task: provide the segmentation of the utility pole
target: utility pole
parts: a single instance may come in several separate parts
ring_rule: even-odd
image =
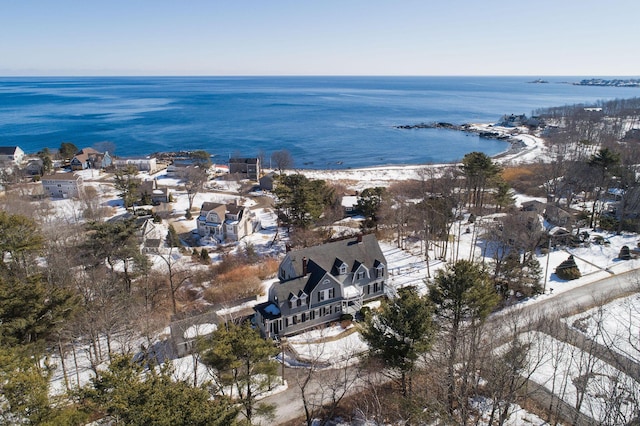
[[[543,289],[543,294],[547,293],[546,292],[546,288],[548,276],[549,263],[551,251],[551,242],[552,236],[549,232],[548,235],[548,249],[546,265]]]

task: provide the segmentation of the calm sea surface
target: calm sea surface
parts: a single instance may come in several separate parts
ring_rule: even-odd
[[[117,156],[144,155],[159,151],[204,149],[224,161],[231,155],[256,156],[260,150],[267,154],[285,148],[292,153],[297,167],[316,168],[344,168],[391,164],[412,164],[456,161],[474,149],[493,155],[508,149],[506,143],[443,129],[399,130],[393,126],[425,122],[442,121],[458,124],[470,122],[494,122],[504,114],[530,114],[536,108],[640,96],[640,89],[628,88],[576,86],[562,83],[579,81],[582,77],[547,78],[550,84],[530,84],[528,77],[172,77],[1,78],[0,83],[0,145],[18,145],[27,152],[35,152],[45,147],[56,148],[65,140],[81,148],[105,141],[115,143]]]

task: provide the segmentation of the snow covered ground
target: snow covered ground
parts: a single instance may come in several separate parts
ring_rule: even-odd
[[[522,304],[529,304],[553,297],[570,289],[600,280],[615,274],[640,268],[640,259],[621,261],[617,256],[622,246],[636,247],[640,237],[634,234],[591,233],[603,237],[608,244],[552,251],[548,255],[538,254],[538,260],[544,272],[545,293],[526,300]],[[637,308],[640,295],[634,298],[621,300],[567,319],[569,324],[580,324],[582,331],[590,335],[601,325],[602,331],[598,336],[599,342],[613,347],[636,361],[640,359],[640,348],[636,339],[639,334],[640,315]],[[358,358],[354,355],[367,349],[358,333],[335,326],[321,330],[315,330],[290,338],[289,343],[302,360],[313,360],[335,366]],[[392,241],[381,241],[381,247],[386,258],[389,275],[388,286],[395,289],[406,286],[415,286],[425,295],[427,276],[433,277],[446,264],[430,251],[428,269],[425,254],[419,245],[409,245],[401,249]],[[413,165],[409,166],[389,166],[342,170],[297,170],[310,178],[345,181],[348,187],[357,190],[375,186],[387,186],[394,181],[421,178],[426,166],[436,170],[450,165]],[[278,255],[283,253],[282,244],[272,244],[277,231],[277,221],[274,211],[268,208],[260,207],[255,210],[261,229],[242,241],[252,244],[259,252]],[[547,158],[544,141],[536,136],[522,133],[512,136],[522,142],[522,146],[498,157],[497,161],[505,165],[528,163]],[[195,210],[205,201],[225,203],[236,202],[249,207],[254,205],[254,200],[238,195],[239,182],[216,180],[209,183],[207,189],[196,196],[193,205]],[[161,172],[151,177],[158,179],[159,185],[170,187],[175,201],[171,204],[168,212],[173,216],[172,221],[184,231],[196,229],[195,218],[187,221],[183,216],[188,206],[187,197],[179,181]],[[115,216],[126,213],[109,177],[93,171],[82,171],[86,184],[97,189],[102,205],[110,209],[109,214]],[[464,232],[468,225],[464,221],[455,225],[450,257],[482,261],[483,249],[481,241],[474,244],[473,234]],[[75,354],[68,354],[65,364],[72,386],[86,384],[93,375],[86,350],[78,347]],[[566,367],[564,376],[552,379],[549,372],[553,362],[545,363],[535,377],[538,382],[556,388],[558,379],[567,389],[562,396],[571,404],[576,396],[576,390],[566,383],[579,372],[572,365],[572,360],[559,359]],[[56,200],[51,202],[59,218],[74,223],[81,222],[82,203],[77,200]],[[206,371],[195,363],[192,356],[173,360],[177,377],[190,378],[196,376],[199,383],[207,379]],[[582,278],[572,281],[561,280],[554,273],[555,268],[570,255],[573,255],[582,274]],[[596,385],[606,388],[606,377],[619,377],[625,385],[630,385],[626,376],[601,363],[596,365],[603,379]],[[536,336],[545,348],[556,347],[559,353],[580,353],[550,337]],[[593,415],[601,415],[607,404],[596,396],[588,400],[585,405]],[[514,426],[529,421],[534,424],[545,424],[541,421],[528,419],[529,414],[521,410],[510,420]],[[63,370],[59,367],[54,374],[53,391],[58,393],[64,390]],[[335,227],[336,234],[352,231],[356,217]],[[477,125],[480,130],[508,132],[514,130]],[[175,260],[189,264],[189,256],[178,256]],[[59,356],[54,355],[51,362],[60,366]],[[518,196],[518,204],[532,198]],[[155,261],[155,266],[162,269],[164,261]],[[167,338],[166,333],[160,333],[157,339]],[[475,222],[481,224],[482,218]]]

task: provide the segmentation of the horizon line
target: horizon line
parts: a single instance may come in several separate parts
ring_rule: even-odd
[[[469,77],[479,78],[486,77],[516,77],[539,78],[562,78],[566,77],[599,78],[624,78],[629,79],[640,78],[640,75],[595,75],[585,74],[581,75],[577,74],[573,75],[567,74],[493,74],[139,74],[135,73],[127,74],[33,74],[26,75],[6,74],[0,74],[0,78],[108,78],[128,78],[142,77],[147,78],[151,77],[158,78],[247,78],[310,77],[339,77],[343,78],[352,77],[356,78],[367,77],[408,78],[417,78],[421,77],[442,78]]]

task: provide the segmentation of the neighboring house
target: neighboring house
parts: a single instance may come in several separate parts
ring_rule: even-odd
[[[183,176],[187,168],[195,166],[196,162],[192,159],[176,159],[167,167],[166,172],[167,177],[174,177],[179,178]]]
[[[203,237],[214,237],[218,242],[233,241],[238,241],[248,235],[252,234],[256,228],[257,222],[254,214],[247,208],[236,203],[230,204],[224,204],[209,202],[202,203],[202,205],[199,217],[197,219],[197,227],[199,235]]]
[[[528,120],[525,114],[517,115],[511,114],[502,116],[500,120],[497,124],[498,126],[511,127],[516,127],[521,126],[526,124]]]
[[[77,198],[82,193],[83,187],[83,181],[81,176],[71,173],[59,173],[55,174],[43,176],[41,180],[44,191],[45,194],[53,198]]]
[[[545,211],[545,219],[550,223],[555,226],[566,228],[571,228],[574,224],[575,221],[574,216],[572,213],[557,206],[553,204],[547,203]]]
[[[138,191],[138,195],[140,200],[148,201],[152,204],[156,205],[162,203],[168,203],[170,198],[169,191],[167,187],[159,187],[157,184],[157,180],[153,179],[151,180],[147,180],[139,182]]]
[[[167,235],[166,229],[159,224],[155,223],[150,216],[141,219],[142,223],[138,223],[139,227],[137,232],[137,236],[143,253],[152,254],[165,254],[168,250],[165,244],[166,233]]]
[[[276,177],[274,172],[270,172],[259,178],[259,185],[262,190],[271,191],[273,190],[275,177]]]
[[[140,171],[144,171],[149,172],[153,171],[157,169],[157,163],[155,158],[137,157],[131,157],[129,158],[118,158],[114,160],[114,166],[117,168],[123,168],[129,165],[133,165],[135,167]]]
[[[102,153],[92,148],[83,148],[71,159],[70,164],[72,170],[97,169],[103,169],[112,165],[112,159],[108,152]]]
[[[25,153],[20,147],[16,146],[0,146],[0,163],[12,163],[18,165],[22,163]]]
[[[237,174],[241,175],[246,178],[254,181],[258,181],[260,174],[260,162],[258,158],[245,158],[235,157],[229,159],[229,174]]]
[[[272,285],[268,293],[268,301],[255,306],[257,325],[265,337],[285,336],[300,332],[304,330],[339,320],[342,314],[354,314],[360,310],[364,302],[384,295],[387,275],[386,260],[374,235],[370,234],[289,252],[280,264],[278,274],[279,282]]]
[[[356,195],[344,195],[342,198],[341,203],[343,211],[346,216],[352,216],[357,214],[357,210],[358,196]]]
[[[546,203],[536,200],[530,200],[532,201],[527,201],[522,203],[521,206],[521,210],[523,211],[530,212],[534,212],[540,215],[544,215],[544,213],[546,209]]]
[[[43,168],[44,170],[43,161],[41,158],[33,158],[28,160],[26,165],[22,169],[26,175],[34,176],[38,176],[43,174]]]

